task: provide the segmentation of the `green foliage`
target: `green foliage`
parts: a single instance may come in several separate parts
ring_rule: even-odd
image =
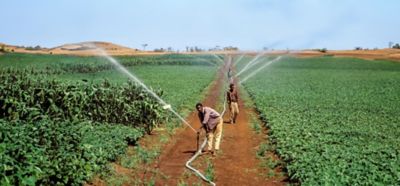
[[[130,155],[122,157],[121,160],[121,165],[124,167],[129,168],[133,168],[137,166],[137,165],[141,163],[146,164],[151,163],[159,154],[161,150],[159,147],[150,150],[140,147],[139,145],[134,147],[135,151],[135,154]]]
[[[84,56],[53,55],[33,54],[7,53],[0,56],[0,67],[9,67],[29,69],[33,69],[36,71],[45,69],[47,70],[52,69],[56,69],[56,73],[91,73],[115,69],[115,67],[106,59],[102,57]],[[212,66],[218,64],[218,60],[213,56],[209,55],[188,55],[166,54],[167,55],[143,56],[115,56],[114,58],[119,61],[122,66],[129,67],[143,65],[181,65]]]
[[[382,61],[368,61],[357,59],[323,57],[307,59],[288,58],[274,64],[245,83],[245,87],[251,95],[268,128],[271,142],[276,145],[276,151],[287,164],[288,173],[291,179],[298,180],[305,185],[397,185],[400,181],[400,137],[400,114],[400,85],[400,64]]]
[[[261,125],[257,119],[254,115],[251,115],[250,119],[251,127],[257,134],[260,134],[262,132],[262,128]]]
[[[124,153],[128,143],[133,143],[144,134],[142,131],[129,127],[118,125],[109,125],[85,122],[56,122],[44,120],[36,122],[23,123],[19,122],[8,122],[0,119],[0,157],[1,155],[0,163],[2,166],[0,170],[0,185],[74,185],[81,184],[86,180],[90,179],[94,174],[104,170],[107,162],[113,160],[119,155]]]
[[[261,143],[260,146],[257,151],[257,156],[260,157],[264,157],[266,152],[269,150],[269,147],[267,143]]]
[[[169,117],[156,101],[134,83],[127,81],[126,77],[115,70],[101,67],[107,62],[99,58],[55,55],[5,54],[0,57],[0,120],[0,163],[0,185],[80,185],[98,173],[107,170],[107,162],[116,160],[116,158],[125,153],[128,144],[135,145],[136,141],[146,132],[150,133],[154,126],[164,123],[172,123]],[[199,99],[203,90],[211,81],[216,71],[216,66],[204,65],[205,60],[212,59],[210,57],[164,55],[162,56],[136,57],[122,57],[118,59],[130,61],[141,60],[141,63],[132,62],[141,78],[145,80],[146,84],[157,87],[156,94],[163,97],[180,111],[187,113]],[[148,162],[152,161],[158,154],[160,149],[153,151],[144,150],[138,147],[138,159]],[[89,63],[88,70],[76,70],[82,67],[80,63]],[[138,65],[140,64],[169,64],[167,65]],[[70,70],[63,69],[63,65],[69,66]],[[135,165],[131,162],[126,162],[130,167]],[[105,81],[104,77],[109,77],[111,81]],[[162,89],[169,93],[164,95]]]
[[[206,159],[207,167],[205,171],[205,176],[208,180],[213,181],[214,181],[215,177],[215,173],[214,166],[211,160],[210,159]]]
[[[15,70],[16,71],[0,71],[0,106],[0,118],[4,118],[8,120],[15,120],[34,121],[46,118],[50,118],[57,121],[64,120],[86,120],[111,123],[118,123],[130,126],[144,128],[149,134],[154,126],[162,121],[162,109],[155,99],[151,97],[139,87],[130,82],[121,86],[113,85],[107,81],[100,84],[83,83],[72,85],[53,80],[40,79]],[[163,92],[159,91],[160,97]]]

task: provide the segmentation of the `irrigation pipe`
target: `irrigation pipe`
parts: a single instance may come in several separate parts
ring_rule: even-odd
[[[201,172],[190,165],[201,153],[202,149],[204,148],[207,143],[207,139],[206,137],[198,150],[197,148],[197,152],[186,162],[185,166],[192,171],[202,179],[207,182],[211,184],[210,185],[216,186],[216,184],[204,176]],[[227,100],[225,95],[224,97],[223,110],[220,117],[221,117],[222,120],[224,113],[225,115],[226,107],[226,102]],[[228,80],[229,82],[229,79]]]
[[[186,167],[191,170],[200,177],[200,178],[214,186],[216,185],[215,183],[205,177],[201,172],[190,165],[201,153],[202,149],[204,148],[207,143],[207,139],[206,137],[198,150],[197,148],[197,151],[194,156],[189,159],[186,163]],[[221,114],[221,120],[226,110],[226,96],[224,99],[224,105],[223,112]]]

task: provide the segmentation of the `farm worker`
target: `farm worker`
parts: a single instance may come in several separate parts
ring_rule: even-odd
[[[232,82],[229,87],[230,88],[227,92],[227,102],[229,106],[231,117],[231,121],[230,119],[231,124],[232,124],[236,123],[236,119],[239,113],[238,103],[239,97],[238,99],[238,94],[234,84]]]
[[[199,133],[202,128],[204,128],[206,132],[207,140],[207,146],[208,144],[207,150],[204,151],[205,153],[210,152],[214,154],[214,151],[212,151],[213,140],[215,137],[215,151],[218,151],[220,147],[220,143],[222,135],[223,124],[223,120],[220,114],[212,108],[203,106],[200,102],[196,104],[196,110],[197,108],[199,118],[202,125],[200,128],[197,132]]]
[[[229,68],[227,75],[228,79],[230,83],[233,83],[233,77],[232,73],[233,73],[231,68]]]

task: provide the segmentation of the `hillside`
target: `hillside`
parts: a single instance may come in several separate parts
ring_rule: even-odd
[[[97,55],[96,47],[103,48],[108,54],[113,55],[132,55],[140,53],[139,49],[134,49],[127,47],[108,42],[102,42],[95,41],[91,42],[85,42],[66,44],[52,48],[44,48],[26,47],[22,47],[4,44],[7,51],[11,51],[21,53],[26,53],[49,54],[56,54],[77,55],[81,55],[85,56],[90,55]]]

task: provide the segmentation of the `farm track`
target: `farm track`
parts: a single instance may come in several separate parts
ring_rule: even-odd
[[[195,161],[204,161],[204,156],[208,156],[211,158],[215,168],[215,178],[214,182],[218,185],[285,185],[281,178],[277,178],[273,177],[268,179],[264,176],[265,172],[260,171],[259,165],[260,161],[256,157],[256,151],[258,146],[264,138],[260,135],[256,135],[251,131],[249,114],[254,111],[249,108],[245,108],[244,103],[241,99],[239,105],[241,112],[238,117],[236,124],[228,124],[224,122],[223,134],[221,145],[221,153],[218,153],[216,157],[211,157],[211,155],[204,155]],[[182,180],[190,185],[197,183],[207,184],[203,182],[192,173],[188,177],[185,165],[186,161],[192,156],[196,149],[196,136],[191,129],[185,128],[174,136],[171,141],[164,149],[155,165],[158,172],[165,176],[156,180],[156,185],[178,185]],[[227,72],[228,66],[226,65],[220,69],[216,79],[205,99],[202,103],[206,106],[214,108],[219,100],[224,83],[224,76]],[[186,120],[196,128],[200,127],[197,111],[193,111]],[[197,167],[204,173],[205,162],[201,162],[201,164],[197,163]],[[224,121],[229,120],[229,110],[224,114]],[[200,141],[204,140],[203,136]]]

